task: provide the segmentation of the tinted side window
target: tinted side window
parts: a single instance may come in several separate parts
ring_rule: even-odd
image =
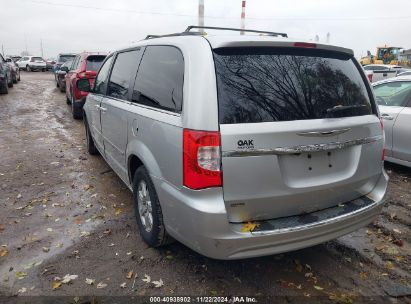
[[[94,87],[94,93],[98,94],[102,94],[104,95],[106,93],[107,81],[108,76],[113,58],[114,57],[109,57],[105,62],[101,68],[95,80]]]
[[[181,52],[177,48],[169,46],[148,46],[145,51],[137,75],[133,93],[132,101],[142,104],[154,107],[168,110],[176,112],[181,112],[183,95],[184,65],[184,60]]]
[[[110,78],[107,95],[113,97],[121,99],[127,100],[129,91],[130,81],[132,75],[135,75],[141,56],[141,50],[134,50],[132,51],[123,52],[118,54],[113,67]]]

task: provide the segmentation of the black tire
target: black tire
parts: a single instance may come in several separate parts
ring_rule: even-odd
[[[4,85],[1,85],[0,83],[0,94],[8,94],[8,84],[7,75],[4,83]]]
[[[21,81],[21,78],[20,71],[19,69],[18,74],[17,81]]]
[[[88,122],[85,116],[84,117],[84,122],[86,135],[86,139],[87,149],[88,153],[92,155],[96,155],[100,153],[99,152],[96,147],[94,143],[94,140],[90,132],[90,128],[89,127]]]
[[[42,69],[42,72],[46,72],[46,69]]]
[[[82,109],[77,106],[74,98],[74,94],[72,91],[71,96],[71,107],[73,119],[75,119],[77,120],[82,118]]]
[[[60,86],[58,80],[56,80],[56,87],[59,88]]]
[[[11,78],[9,83],[8,81],[8,88],[12,88],[14,85],[13,77],[12,74],[10,74]]]
[[[12,76],[13,82],[15,84],[17,84],[18,80],[17,78],[17,74],[15,74],[13,78]]]
[[[26,65],[26,71],[29,72],[31,71],[31,69],[29,65]]]
[[[60,85],[58,86],[60,90],[60,92],[64,93],[65,92],[65,88],[62,88],[64,87]]]
[[[168,235],[164,225],[162,212],[158,197],[155,190],[154,185],[150,177],[148,172],[144,166],[140,166],[136,171],[134,176],[133,185],[133,197],[135,213],[136,218],[139,229],[140,234],[144,241],[149,245],[153,247],[159,247],[168,244],[174,240]],[[151,202],[152,226],[151,230],[147,230],[143,224],[141,218],[140,218],[138,194],[139,190],[139,184],[143,181],[147,187],[149,197]]]

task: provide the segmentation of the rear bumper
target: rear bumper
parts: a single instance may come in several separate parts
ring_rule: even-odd
[[[39,65],[29,64],[30,69],[37,70],[47,69],[46,68],[46,66]]]
[[[372,222],[380,212],[384,204],[388,178],[384,171],[372,192],[366,196],[368,203],[330,217],[328,211],[328,217],[318,217],[318,220],[300,224],[293,216],[289,226],[284,226],[284,222],[288,222],[286,218],[275,220],[259,222],[261,228],[250,232],[242,232],[242,224],[232,224],[228,222],[224,207],[224,202],[211,202],[210,198],[221,200],[218,190],[214,189],[205,196],[197,198],[197,202],[193,202],[190,197],[185,196],[183,188],[179,195],[177,190],[159,180],[155,180],[156,188],[160,187],[159,195],[160,201],[167,202],[162,208],[167,231],[175,238],[194,250],[208,257],[226,260],[248,258],[281,253],[311,246],[334,239],[354,231]]]

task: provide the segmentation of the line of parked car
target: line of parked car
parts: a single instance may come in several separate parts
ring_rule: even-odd
[[[74,119],[80,119],[83,115],[83,106],[85,102],[85,99],[88,93],[79,89],[77,85],[78,80],[83,79],[87,79],[93,84],[98,70],[106,57],[107,53],[85,52],[78,54],[58,54],[57,61],[54,67],[54,72],[56,84],[60,91],[65,93],[67,104],[71,105],[72,115]]]
[[[19,67],[16,63],[13,58],[9,57],[5,57],[4,58],[2,54],[0,54],[0,94],[8,94],[9,87],[10,88],[11,88],[21,80],[20,72],[20,68]]]

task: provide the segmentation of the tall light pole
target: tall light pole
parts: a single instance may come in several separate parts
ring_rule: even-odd
[[[43,48],[42,39],[40,40],[41,54],[42,59],[44,57],[43,52]]]
[[[199,0],[198,15],[198,26],[204,26],[204,0]]]
[[[242,4],[241,21],[241,29],[244,30],[245,28],[245,13],[246,1],[244,0],[242,0]],[[239,33],[242,35],[244,35],[244,32],[242,31]]]

